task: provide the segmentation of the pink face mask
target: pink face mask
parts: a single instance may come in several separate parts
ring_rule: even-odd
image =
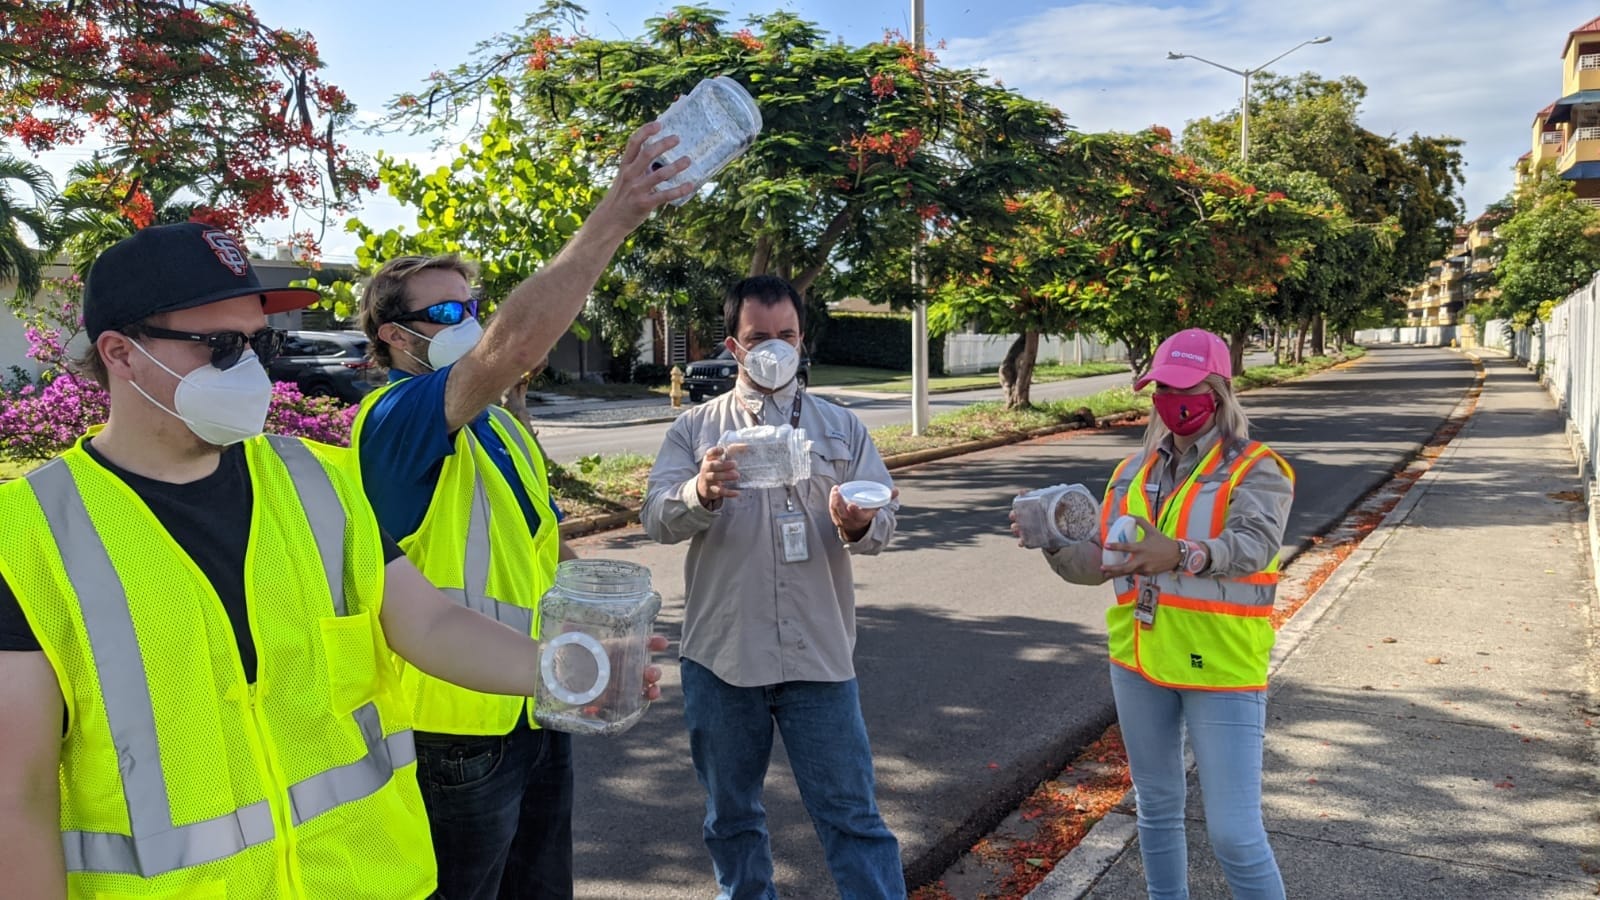
[[[1163,423],[1175,434],[1186,437],[1199,433],[1209,424],[1215,413],[1216,401],[1213,393],[1209,391],[1201,394],[1156,393],[1152,399],[1153,407]]]

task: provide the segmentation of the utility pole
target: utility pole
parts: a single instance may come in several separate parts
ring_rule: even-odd
[[[929,347],[927,309],[924,294],[926,283],[922,257],[925,235],[923,225],[919,218],[912,262],[912,283],[918,297],[913,313],[913,332],[912,363],[913,373],[912,410],[912,434],[918,436],[925,435],[929,422]],[[912,38],[916,55],[920,61],[925,48],[924,0],[912,0]]]
[[[1247,69],[1238,69],[1190,54],[1169,52],[1167,56],[1169,60],[1192,59],[1241,77],[1243,81],[1243,90],[1240,107],[1240,148],[1241,164],[1249,164],[1249,103],[1252,78],[1273,64],[1304,46],[1328,43],[1332,40],[1332,36],[1323,36],[1302,42],[1287,50],[1262,65]]]

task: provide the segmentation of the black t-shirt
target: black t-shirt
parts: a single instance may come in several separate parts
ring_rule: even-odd
[[[248,620],[244,575],[252,511],[252,490],[243,446],[235,445],[224,450],[216,472],[192,483],[174,484],[140,476],[112,465],[87,441],[85,450],[101,465],[121,478],[148,506],[179,547],[190,556],[216,592],[230,620],[247,680],[254,683],[258,659]],[[38,651],[42,649],[23,614],[12,588],[0,577],[0,651]],[[383,540],[386,563],[404,554],[385,533]]]

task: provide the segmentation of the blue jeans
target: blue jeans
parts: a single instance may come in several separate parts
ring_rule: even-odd
[[[573,897],[573,861],[571,819],[574,789],[570,736],[560,732],[530,729],[524,720],[509,735],[488,737],[417,733],[418,778],[428,815],[439,871],[439,897],[443,900],[568,900]]]
[[[1110,668],[1115,703],[1137,799],[1137,823],[1150,900],[1185,900],[1189,897],[1184,813],[1187,788],[1183,755],[1185,731],[1194,751],[1202,793],[1209,841],[1236,900],[1283,900],[1285,889],[1265,831],[1261,809],[1261,779],[1266,703],[1265,691],[1228,692],[1172,689],[1155,685],[1136,673],[1113,664]]]
[[[703,836],[712,860],[721,900],[774,900],[773,864],[761,795],[772,749],[774,721],[782,736],[792,770],[842,900],[907,897],[898,843],[877,812],[871,755],[855,682],[789,682],[761,687],[735,687],[699,664],[681,659],[682,688],[693,763],[707,797]]]

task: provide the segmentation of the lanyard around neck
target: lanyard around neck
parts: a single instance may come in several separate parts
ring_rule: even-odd
[[[790,428],[798,428],[801,416],[803,397],[803,391],[797,388],[790,416]],[[746,412],[750,415],[753,425],[758,426],[764,424],[764,415],[759,416],[745,407]],[[764,395],[760,408],[761,412],[764,413],[768,395]]]

